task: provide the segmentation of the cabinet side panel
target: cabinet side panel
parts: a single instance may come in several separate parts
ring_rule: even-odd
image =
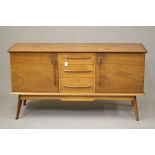
[[[134,54],[130,53],[116,53],[118,54],[112,53],[104,53],[100,54],[97,54],[96,61],[97,61],[96,68],[96,92],[99,93],[143,93],[144,91],[144,70],[145,54],[141,54],[135,53]]]
[[[57,58],[57,54],[55,53],[11,53],[10,58],[11,56],[11,73],[12,91],[15,92],[58,92],[58,71]]]
[[[10,70],[11,74],[10,72],[11,76],[11,88],[13,93],[13,87],[14,79],[13,81],[14,77],[13,79],[14,75],[14,70],[13,72],[14,65],[14,61],[15,53],[10,53]]]

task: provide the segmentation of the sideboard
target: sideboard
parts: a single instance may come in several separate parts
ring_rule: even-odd
[[[11,74],[12,94],[18,95],[18,99],[16,119],[18,119],[22,105],[26,105],[26,100],[45,99],[58,99],[64,101],[78,101],[109,100],[129,100],[133,108],[136,120],[139,120],[137,102],[136,97],[144,95],[144,78],[145,56],[146,50],[142,44],[134,43],[81,43],[77,44],[67,43],[16,43],[9,49],[10,57]]]

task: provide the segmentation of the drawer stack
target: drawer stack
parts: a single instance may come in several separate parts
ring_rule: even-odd
[[[93,53],[59,53],[59,91],[62,93],[93,93],[95,89],[94,85],[95,81],[95,54]]]

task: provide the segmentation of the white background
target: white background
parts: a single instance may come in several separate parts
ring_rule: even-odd
[[[36,25],[44,26],[49,25],[56,26],[60,25],[67,26],[80,26],[84,25],[85,26],[89,25],[94,26],[100,26],[107,25],[105,26],[114,25],[122,26],[126,25],[131,26],[137,25],[150,26],[150,25],[154,26],[155,20],[154,22],[155,17],[154,10],[154,0],[0,0],[0,25],[12,25],[10,26],[17,25],[23,25],[27,26]]]
[[[0,0],[0,25],[7,26],[21,25],[26,26],[36,25],[65,26],[84,26],[88,25],[93,26],[104,26],[102,25],[111,26],[133,26],[137,25],[150,26],[155,26],[155,17],[154,0],[106,0],[76,0],[54,0],[56,1],[48,0]],[[22,155],[35,154],[39,155],[44,154],[51,154],[55,155],[59,154],[68,155],[79,155],[83,154],[86,155],[117,154],[122,155],[127,154],[147,154],[149,155],[154,154],[154,144],[155,134],[154,130],[0,130],[0,153],[5,155],[10,154]]]

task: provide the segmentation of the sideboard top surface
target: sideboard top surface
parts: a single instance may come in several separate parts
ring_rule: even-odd
[[[9,52],[137,52],[143,53],[147,52],[145,48],[142,44],[138,43],[15,43],[9,50]]]

